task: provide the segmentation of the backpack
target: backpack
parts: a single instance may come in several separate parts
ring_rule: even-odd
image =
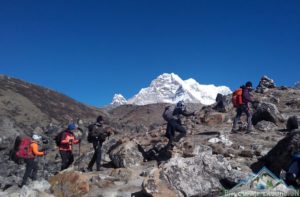
[[[93,143],[94,140],[97,139],[101,142],[103,142],[107,139],[105,138],[109,135],[104,131],[104,129],[102,125],[100,126],[99,124],[99,126],[95,123],[88,126],[88,133],[87,140],[89,143]]]
[[[239,88],[233,92],[232,97],[232,103],[234,107],[238,107],[243,104],[243,98],[242,93],[243,95],[243,89],[241,88]]]
[[[163,119],[166,121],[168,121],[172,119],[173,117],[173,113],[175,108],[171,106],[167,106],[166,108],[165,106],[165,109],[162,115]]]
[[[62,139],[63,135],[65,132],[65,130],[61,131],[54,137],[54,140],[57,146],[60,146],[61,144]]]
[[[22,161],[22,159],[31,158],[35,157],[34,156],[30,151],[30,147],[31,143],[32,142],[30,137],[25,136],[21,137],[22,136],[17,136],[15,140],[13,149],[10,152],[10,159],[14,161],[15,163],[20,164]]]

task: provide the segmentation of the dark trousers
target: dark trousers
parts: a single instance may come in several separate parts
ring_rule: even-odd
[[[60,153],[62,160],[61,170],[63,170],[67,168],[73,163],[74,159],[73,153],[70,151],[60,151]]]
[[[236,112],[236,116],[233,123],[233,129],[237,130],[238,129],[237,126],[239,125],[237,125],[240,120],[240,118],[243,112],[244,113],[247,115],[247,130],[251,130],[252,128],[252,115],[248,106],[249,105],[244,104],[242,105],[238,107],[237,106]]]
[[[32,180],[36,180],[37,178],[38,165],[36,161],[35,161],[33,157],[32,159],[25,159],[26,167],[26,168],[23,178],[21,186],[22,184],[22,186],[26,184],[26,183],[29,176]]]
[[[100,170],[101,164],[102,144],[103,143],[98,140],[94,140],[93,143],[94,153],[92,158],[88,165],[88,169],[92,170],[94,164],[96,161],[96,166],[97,170]]]
[[[169,121],[168,122],[166,132],[166,137],[169,139],[169,143],[168,141],[167,147],[170,147],[174,139],[175,134],[175,130],[176,131],[180,133],[177,138],[176,140],[179,141],[181,138],[186,136],[186,132],[187,133],[185,128],[183,127],[179,121],[173,119]]]

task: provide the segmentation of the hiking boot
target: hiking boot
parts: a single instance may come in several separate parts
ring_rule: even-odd
[[[237,133],[238,131],[238,129],[234,129],[234,127],[231,131],[231,133]]]
[[[93,170],[93,169],[89,167],[88,166],[87,171],[92,172]]]
[[[106,170],[102,167],[97,167],[97,170],[95,171],[103,171]]]
[[[248,134],[252,132],[253,130],[251,129],[247,129],[245,133]]]

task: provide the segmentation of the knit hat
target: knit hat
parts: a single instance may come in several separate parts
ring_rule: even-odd
[[[103,117],[100,115],[98,116],[96,121],[98,122],[102,122],[103,121]]]
[[[77,129],[77,125],[73,123],[72,123],[68,125],[68,130],[73,130]]]
[[[249,81],[247,82],[246,82],[245,86],[248,87],[252,87],[252,83],[253,82]]]

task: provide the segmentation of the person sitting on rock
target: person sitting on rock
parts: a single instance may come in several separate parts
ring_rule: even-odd
[[[72,123],[70,124],[69,124],[67,129],[64,132],[62,136],[62,139],[59,148],[60,153],[62,160],[61,170],[67,169],[73,162],[74,161],[74,157],[72,151],[73,144],[77,144],[80,143],[80,140],[77,140],[73,132],[74,131],[77,129],[77,125],[73,123]]]
[[[179,101],[176,105],[175,109],[170,106],[167,106],[164,111],[163,116],[163,118],[167,121],[166,136],[169,140],[169,141],[166,147],[167,149],[171,148],[173,140],[175,141],[179,141],[181,138],[185,137],[187,132],[185,128],[182,126],[181,119],[180,120],[181,115],[186,116],[186,117],[195,115],[195,112],[189,113],[187,111],[185,106],[184,101]],[[176,137],[178,138],[174,139],[175,135],[175,131],[179,132],[180,134]]]
[[[36,156],[44,156],[45,154],[45,152],[43,152],[39,151],[39,144],[41,143],[42,139],[42,137],[34,134],[32,137],[32,139],[31,143],[29,147],[29,154],[28,152],[29,157],[24,160],[26,164],[26,168],[22,181],[21,185],[18,185],[21,187],[26,184],[28,178],[29,176],[32,180],[36,180],[37,178],[38,164],[36,160],[35,159]]]
[[[300,148],[299,143],[298,143],[293,146],[292,145],[291,154],[290,152],[291,156],[292,159],[290,163],[287,171],[286,176],[285,178],[288,185],[292,185],[296,186],[299,185],[300,171]]]
[[[106,138],[110,136],[111,133],[103,128],[103,118],[101,115],[97,117],[96,123],[89,125],[88,130],[89,128],[88,138],[88,142],[92,143],[93,144],[94,152],[93,156],[90,161],[87,169],[90,171],[92,171],[93,166],[96,161],[96,170],[99,171],[101,170],[101,165],[102,145]]]
[[[252,115],[250,109],[249,103],[252,102],[253,102],[252,97],[253,96],[249,93],[252,91],[252,82],[248,81],[245,85],[245,86],[240,87],[243,89],[242,94],[242,104],[236,107],[236,115],[234,119],[233,124],[232,132],[234,132],[238,131],[238,123],[243,112],[244,113],[247,115],[247,133],[251,132],[252,130]]]

